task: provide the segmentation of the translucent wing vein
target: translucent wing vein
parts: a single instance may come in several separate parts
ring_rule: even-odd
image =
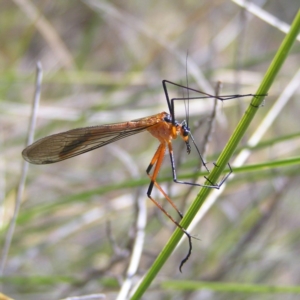
[[[73,157],[81,154],[104,146],[121,139],[141,132],[162,121],[162,113],[160,114],[127,122],[106,125],[75,129],[68,131],[48,136],[37,141],[23,150],[22,154],[25,160],[34,164],[48,164],[53,163]]]

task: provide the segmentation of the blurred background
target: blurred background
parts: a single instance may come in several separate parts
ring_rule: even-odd
[[[13,214],[23,161],[21,154],[26,142],[30,114],[35,88],[36,65],[39,60],[43,68],[43,81],[35,135],[35,139],[73,128],[133,120],[168,110],[161,82],[165,79],[214,94],[218,81],[222,82],[221,95],[255,93],[285,34],[265,21],[248,12],[232,1],[226,0],[202,1],[114,1],[91,0],[81,1],[58,1],[2,0],[0,6],[0,62],[1,154],[0,158],[1,242],[3,248],[8,226]],[[176,226],[147,198],[148,178],[145,171],[159,144],[147,131],[83,155],[55,164],[29,167],[20,211],[3,273],[1,290],[14,299],[58,299],[69,296],[102,293],[109,299],[115,299],[126,276],[137,232],[137,221],[143,227],[145,236],[141,257],[136,257],[138,267],[130,282],[133,287],[149,268],[168,240]],[[186,239],[170,257],[143,299],[241,299],[241,294],[208,291],[184,292],[161,286],[164,281],[172,279],[296,286],[300,281],[300,265],[299,260],[300,236],[299,165],[286,163],[288,159],[299,156],[299,89],[296,88],[247,160],[244,165],[284,161],[280,166],[270,168],[261,166],[253,170],[237,170],[215,203],[190,232],[200,240],[193,240],[193,253],[180,274],[178,268],[188,249]],[[190,108],[190,126],[198,146],[204,153],[206,161],[214,162],[252,99],[245,98],[219,103],[213,127],[211,121],[214,99],[193,101]],[[296,42],[266,99],[252,123],[239,151],[245,146],[253,133],[260,129],[260,124],[298,71],[300,45]],[[169,158],[167,155],[157,180],[184,213],[200,189],[173,183]],[[179,139],[174,142],[178,176],[187,180],[203,183],[203,175],[199,175],[201,164],[194,148],[189,156]],[[275,18],[290,25],[299,7],[299,0],[252,1]],[[178,216],[155,189],[152,195],[178,220]],[[179,122],[187,117],[182,103],[176,106],[176,116]],[[170,88],[170,97],[182,97],[183,90]],[[282,295],[264,294],[259,299],[281,299]],[[243,299],[258,299],[256,294],[242,294]],[[295,295],[285,295],[285,299],[298,299]]]

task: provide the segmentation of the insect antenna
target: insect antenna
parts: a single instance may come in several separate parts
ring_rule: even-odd
[[[187,89],[187,105],[185,99],[184,101],[186,116],[186,124],[189,129],[189,89]],[[187,62],[188,60],[188,53],[187,51],[186,58],[186,84],[187,88],[189,87],[188,76]]]

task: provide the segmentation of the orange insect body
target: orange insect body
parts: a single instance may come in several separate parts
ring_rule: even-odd
[[[172,146],[172,140],[180,136],[185,143],[187,152],[190,153],[191,149],[189,142],[191,140],[205,169],[209,172],[205,162],[197,146],[188,126],[188,120],[181,123],[175,120],[174,107],[176,100],[184,100],[209,98],[218,99],[222,101],[237,98],[242,95],[215,96],[202,92],[165,80],[162,81],[163,86],[170,114],[163,112],[158,114],[126,122],[75,129],[45,137],[37,141],[23,150],[22,154],[25,160],[34,164],[48,164],[58,162],[81,154],[104,146],[121,139],[138,133],[146,130],[159,140],[160,144],[151,161],[146,171],[151,181],[147,191],[147,195],[159,209],[163,211],[165,215],[185,233],[189,242],[189,249],[188,253],[181,263],[179,269],[180,269],[190,256],[192,248],[191,235],[155,200],[151,195],[154,186],[158,189],[178,213],[182,219],[182,214],[170,198],[156,181],[157,176],[163,161],[166,149],[169,150],[173,179],[177,183],[218,189],[228,177],[232,171],[230,165],[228,164],[230,171],[218,185],[211,182],[206,178],[210,185],[200,184],[193,182],[187,182],[178,180],[177,178]],[[184,89],[202,94],[204,96],[192,98],[174,98],[170,100],[169,97],[166,84],[170,84]],[[249,94],[241,96],[258,96]],[[150,173],[153,167],[153,171],[150,175]]]
[[[187,140],[182,136],[181,131],[181,124],[178,123],[177,126],[176,126],[172,124],[174,123],[165,121],[166,117],[170,115],[165,112],[156,115],[155,117],[157,117],[160,121],[157,122],[157,124],[152,126],[147,129],[150,133],[162,143],[167,143],[171,142],[172,139],[176,139],[178,135],[181,135],[184,140]]]
[[[190,131],[185,122],[180,123],[172,119],[171,115],[165,112],[162,112],[158,114],[126,122],[75,129],[45,137],[37,141],[23,150],[22,154],[25,160],[34,164],[48,164],[58,162],[98,148],[128,136],[133,135],[146,130],[159,140],[160,144],[151,161],[146,171],[151,181],[148,190],[147,195],[154,203],[159,208],[187,235],[189,239],[190,249],[188,255],[181,263],[180,268],[190,255],[191,251],[191,237],[186,231],[151,195],[152,190],[154,185],[161,192],[182,218],[182,214],[173,202],[156,181],[157,176],[164,158],[167,147],[171,158],[174,181],[184,183],[177,181],[176,177],[172,146],[172,139],[176,139],[179,134],[187,145],[188,153],[190,149],[188,141]],[[150,172],[154,166],[152,175]]]
[[[176,138],[179,133],[185,141],[189,138],[182,135],[182,125],[179,123],[173,124],[170,120],[170,115],[164,112],[158,114],[130,121],[111,124],[83,128],[79,128],[56,134],[45,137],[37,141],[23,150],[22,154],[25,160],[34,164],[49,164],[64,160],[101,147],[107,144],[134,134],[147,130],[162,143],[170,143],[172,139]]]

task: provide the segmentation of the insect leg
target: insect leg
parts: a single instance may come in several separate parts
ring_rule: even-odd
[[[217,185],[216,188],[219,189],[222,185],[228,178],[231,174],[233,172],[230,164],[228,162],[227,164],[229,168],[229,171]],[[213,184],[205,175],[204,178],[212,184]],[[217,167],[218,167],[215,163],[213,164]]]
[[[165,144],[161,143],[159,147],[153,157],[146,171],[148,176],[151,180],[147,193],[148,196],[151,200],[157,202],[151,197],[151,193],[154,185],[164,196],[166,199],[172,206],[177,212],[182,219],[183,215],[179,210],[175,204],[161,187],[156,181],[157,176],[164,158],[164,156],[166,148]],[[151,176],[150,171],[155,164],[155,167],[152,175]],[[159,208],[164,211],[161,206],[159,204]],[[171,219],[175,224],[175,222],[172,217]],[[169,214],[167,213],[168,217],[170,218]]]
[[[147,169],[147,173],[149,177],[151,180],[147,193],[147,195],[156,206],[174,223],[177,227],[181,229],[186,236],[187,236],[189,244],[189,249],[187,254],[183,260],[181,262],[179,268],[180,272],[182,272],[182,267],[184,264],[189,258],[191,254],[192,250],[192,236],[173,218],[151,195],[151,194],[154,184],[157,188],[164,196],[173,207],[178,213],[182,219],[183,216],[176,206],[170,198],[163,190],[160,185],[156,182],[156,178],[158,174],[160,168],[163,161],[164,156],[166,148],[166,145],[163,143],[161,143],[158,149],[154,155]],[[154,172],[151,176],[150,171],[155,164]]]
[[[173,179],[174,182],[181,184],[185,184],[189,185],[196,186],[211,188],[219,189],[221,186],[226,180],[232,172],[231,166],[228,163],[230,170],[230,171],[222,180],[219,184],[215,184],[211,182],[208,178],[204,176],[205,179],[211,183],[210,185],[201,184],[197,183],[182,181],[178,180],[177,177],[175,163],[173,150],[171,142],[169,142],[168,145],[169,152],[171,164]],[[217,166],[216,164],[215,166]]]

